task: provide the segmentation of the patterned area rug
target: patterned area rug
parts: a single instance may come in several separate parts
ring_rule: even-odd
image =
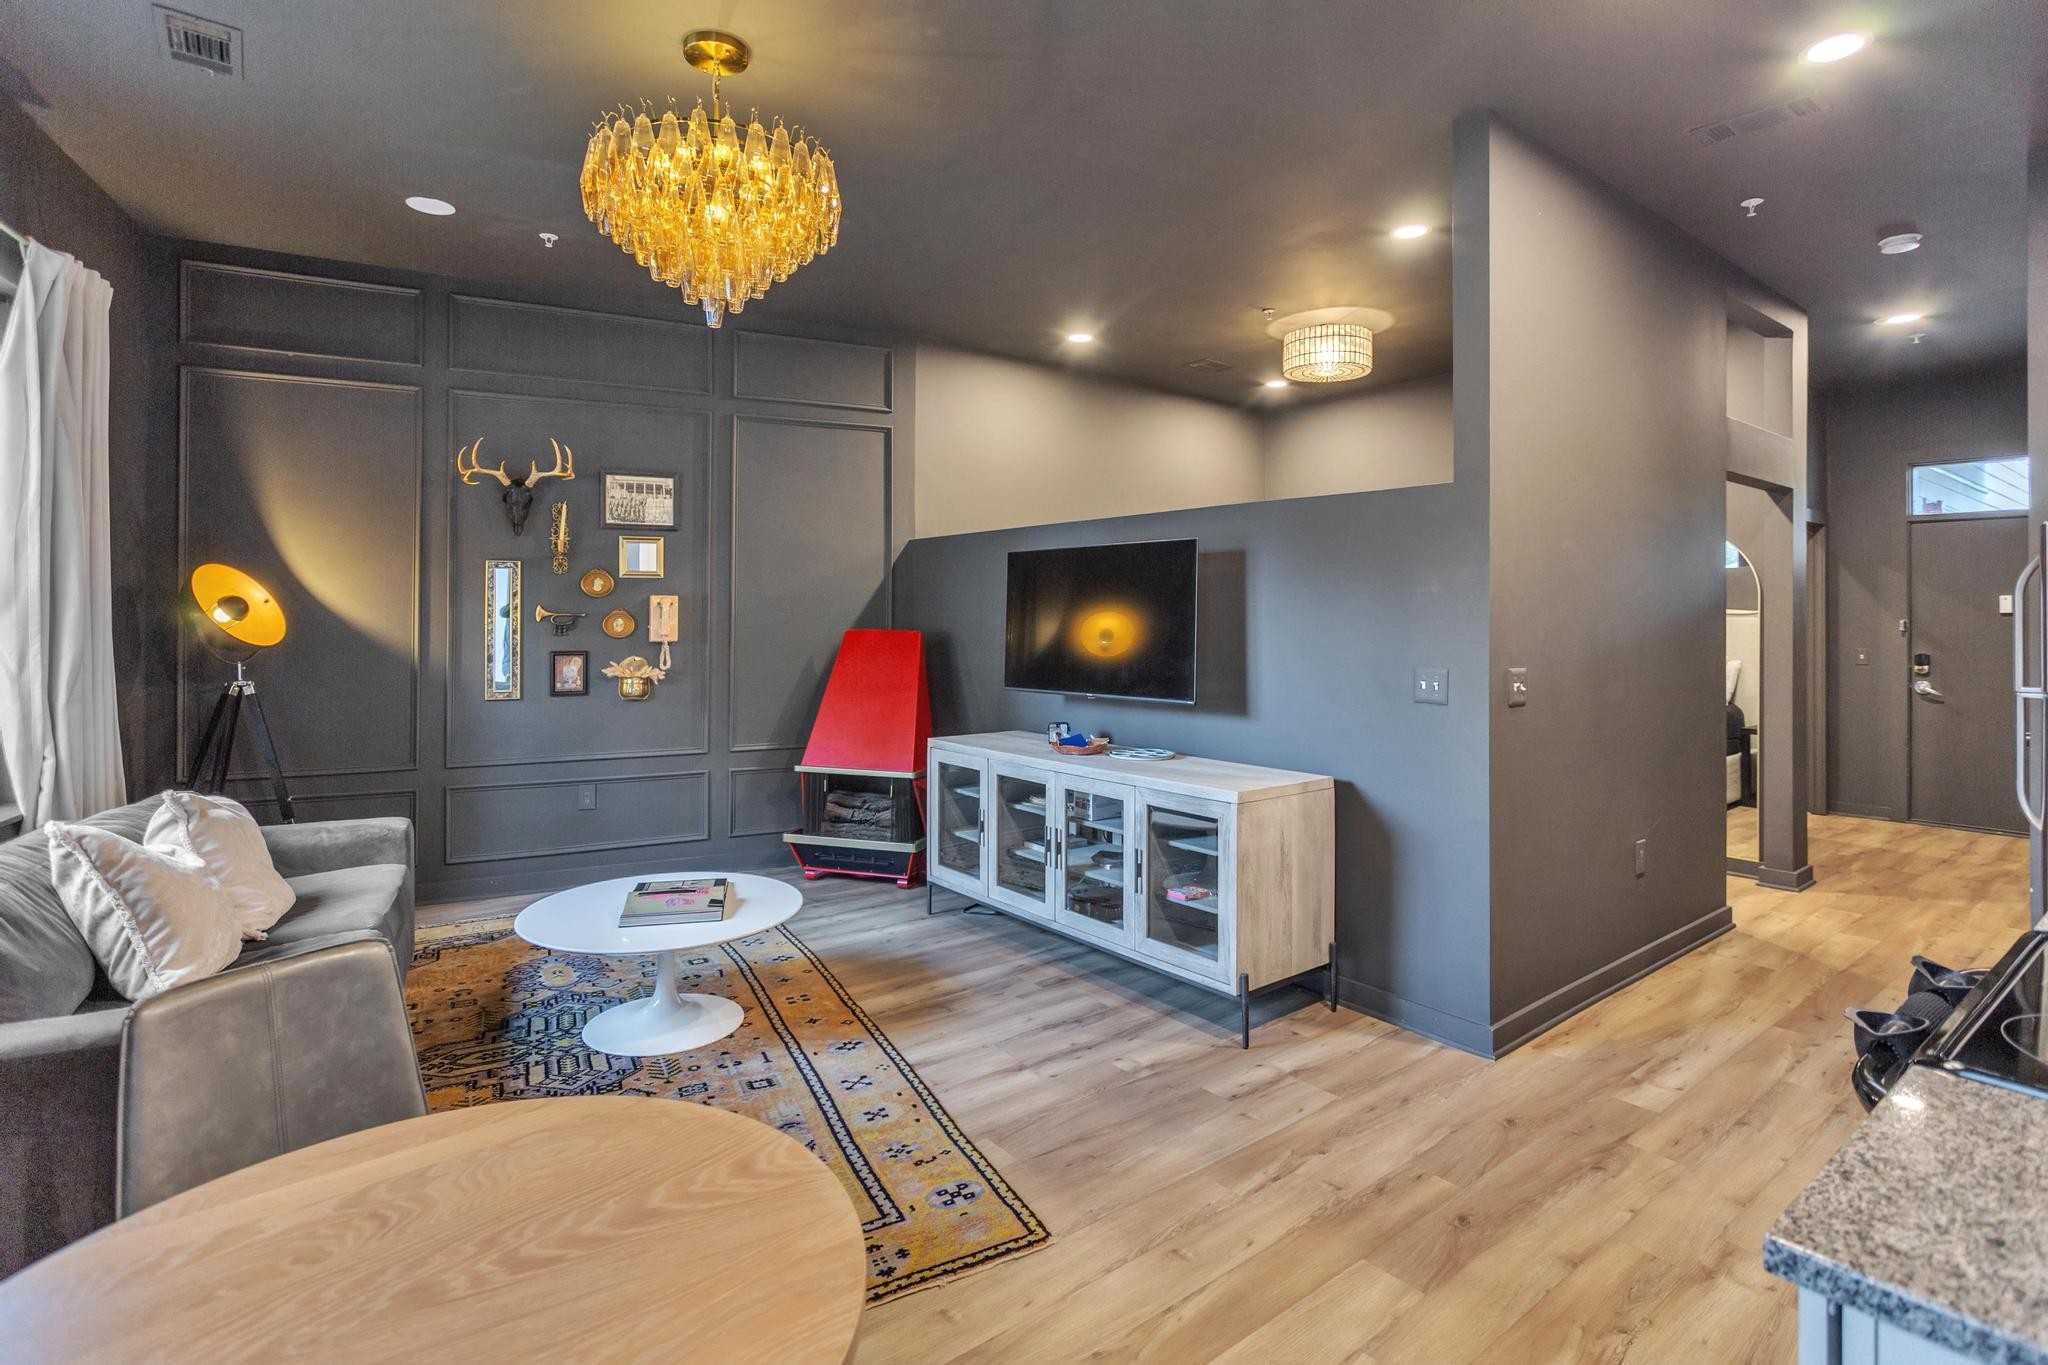
[[[836,1172],[859,1211],[867,1237],[871,1305],[1042,1247],[1050,1236],[1034,1214],[959,1129],[914,1071],[811,951],[791,933],[779,928],[680,960],[683,989],[733,998],[747,1013],[738,1033],[692,1053],[638,1059],[591,1052],[578,1033],[593,1013],[643,994],[654,961],[555,953],[527,944],[505,917],[420,930],[406,995],[430,1109],[560,1095],[639,1094],[709,1104],[749,1115],[800,1139]]]

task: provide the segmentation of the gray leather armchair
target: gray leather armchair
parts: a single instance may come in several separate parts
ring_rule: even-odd
[[[50,883],[46,837],[36,831],[0,844],[0,1098],[0,1277],[91,1232],[113,1219],[121,1026],[130,1004],[112,990]],[[409,961],[413,932],[414,831],[408,819],[376,818],[264,827],[264,837],[277,869],[293,887],[298,901],[263,942],[247,943],[230,973],[342,943],[375,940],[394,945],[399,982]],[[139,839],[159,801],[155,797],[94,815],[83,823]],[[334,1018],[329,1025],[346,1030],[351,1021]]]
[[[367,940],[317,950],[208,979],[140,1003],[128,1013],[122,1036],[116,1210],[122,1217],[207,1181],[288,1151],[427,1112],[425,1098],[389,944]]]

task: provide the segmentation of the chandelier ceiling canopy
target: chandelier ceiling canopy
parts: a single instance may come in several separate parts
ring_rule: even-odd
[[[842,209],[833,162],[824,147],[798,129],[792,134],[777,117],[767,129],[754,114],[743,128],[721,102],[721,79],[745,71],[752,55],[746,43],[730,34],[705,29],[685,36],[685,59],[713,79],[710,110],[700,100],[684,119],[672,106],[655,119],[647,107],[610,111],[594,125],[579,181],[586,215],[656,280],[681,290],[686,301],[701,306],[711,328],[836,244]]]

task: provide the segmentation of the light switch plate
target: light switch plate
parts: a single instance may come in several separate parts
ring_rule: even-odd
[[[1506,670],[1506,707],[1511,708],[1526,707],[1529,694],[1527,667],[1511,667]]]
[[[1998,611],[2000,615],[2009,616],[2013,614],[2014,606],[2014,600],[2012,594],[1999,594],[1998,599]]]
[[[1870,651],[1866,648],[1856,648],[1854,652],[1854,663],[1858,666],[1868,666],[1870,662]]]
[[[1448,705],[1448,668],[1418,667],[1414,669],[1413,700],[1419,704]]]
[[[581,783],[578,788],[578,809],[582,811],[593,811],[597,809],[597,792],[595,783]]]

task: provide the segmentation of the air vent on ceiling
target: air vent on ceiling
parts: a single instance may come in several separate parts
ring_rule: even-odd
[[[153,8],[163,42],[163,53],[168,59],[193,65],[216,74],[241,76],[242,34],[240,29],[167,8],[157,4]]]
[[[1185,363],[1185,368],[1192,370],[1206,372],[1220,372],[1229,370],[1233,367],[1228,363],[1212,358],[1201,358]]]
[[[1712,145],[1763,132],[1790,122],[1824,113],[1829,106],[1820,97],[1808,95],[1756,109],[1730,118],[1700,125],[1689,130],[1690,134],[1701,143]]]

